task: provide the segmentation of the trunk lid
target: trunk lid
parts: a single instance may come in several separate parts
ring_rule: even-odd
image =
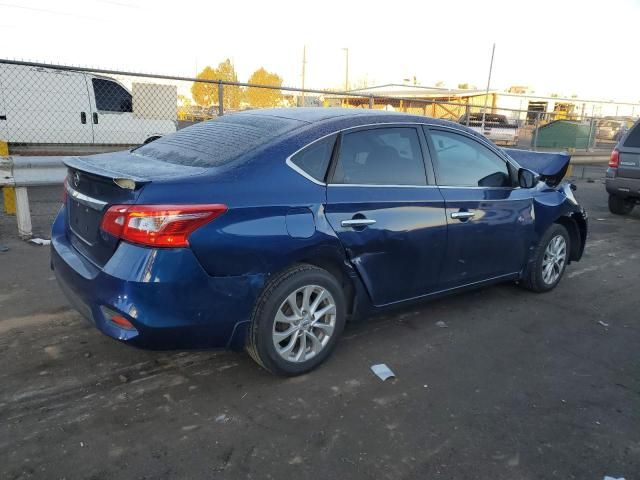
[[[160,161],[131,152],[117,152],[85,157],[68,157],[63,161],[69,170],[65,187],[67,191],[66,205],[67,209],[67,236],[74,247],[84,256],[97,265],[101,267],[109,260],[117,248],[118,240],[99,229],[104,214],[111,205],[136,203],[141,191],[151,182],[187,177],[204,173],[206,169],[199,167],[189,167]]]
[[[622,147],[619,152],[619,165],[617,171],[617,176],[620,177],[635,179],[640,179],[640,149],[635,148],[633,149]]]

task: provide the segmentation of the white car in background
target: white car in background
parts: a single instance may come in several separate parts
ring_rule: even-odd
[[[497,114],[488,113],[484,115],[484,123],[482,113],[471,113],[468,119],[466,115],[460,118],[459,123],[467,126],[471,129],[483,135],[496,144],[510,146],[517,146],[519,138],[519,128],[517,124],[509,122],[506,116]]]
[[[43,146],[113,145],[122,146],[139,145],[176,130],[177,91],[174,85],[133,84],[133,93],[113,78],[82,72],[0,63],[0,141],[8,142],[11,151],[12,145]]]

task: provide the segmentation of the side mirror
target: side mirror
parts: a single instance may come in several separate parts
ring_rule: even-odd
[[[525,188],[532,188],[536,186],[539,181],[539,176],[534,172],[525,168],[520,168],[518,172],[518,183],[520,187]]]

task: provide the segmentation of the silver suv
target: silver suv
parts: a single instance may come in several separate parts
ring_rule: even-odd
[[[612,152],[606,175],[606,189],[609,194],[609,208],[612,213],[622,215],[630,213],[635,205],[640,203],[640,119],[633,126],[620,140]]]

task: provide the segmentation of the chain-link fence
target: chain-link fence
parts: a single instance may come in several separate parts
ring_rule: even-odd
[[[68,154],[102,152],[138,145],[198,122],[247,109],[274,107],[337,107],[387,110],[445,119],[463,124],[483,134],[498,144],[519,148],[579,151],[609,150],[633,123],[640,107],[629,104],[602,104],[606,106],[616,105],[615,111],[619,113],[621,107],[627,115],[605,115],[606,108],[598,107],[599,115],[585,113],[585,103],[565,101],[528,101],[526,109],[505,108],[501,103],[514,104],[500,92],[450,91],[442,89],[408,88],[385,94],[375,89],[344,92],[293,88],[289,87],[115,71],[0,60],[0,142],[8,142],[10,154]]]

